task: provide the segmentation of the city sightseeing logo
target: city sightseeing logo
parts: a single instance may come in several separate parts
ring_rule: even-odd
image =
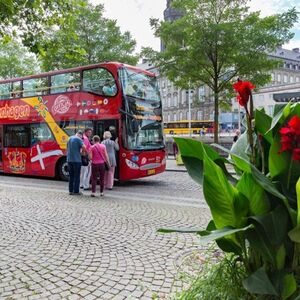
[[[17,150],[15,151],[9,152],[7,156],[9,161],[9,166],[10,170],[14,173],[24,173],[26,168],[26,158],[27,156],[25,152],[20,152]]]
[[[66,96],[64,95],[59,95],[55,100],[54,105],[53,105],[51,110],[52,110],[53,115],[58,114],[64,114],[68,112],[72,104],[71,100]]]

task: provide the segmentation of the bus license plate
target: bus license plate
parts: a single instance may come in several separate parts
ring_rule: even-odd
[[[147,175],[151,175],[155,174],[155,169],[151,169],[147,171]]]

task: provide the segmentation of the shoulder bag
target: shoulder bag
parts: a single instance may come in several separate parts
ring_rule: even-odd
[[[88,166],[89,164],[89,159],[87,155],[81,155],[81,162],[82,166]]]
[[[103,159],[104,161],[105,166],[105,170],[108,171],[109,170],[109,166],[106,160],[106,158],[105,160],[101,152],[99,151],[97,146],[95,144],[95,147],[97,151]]]

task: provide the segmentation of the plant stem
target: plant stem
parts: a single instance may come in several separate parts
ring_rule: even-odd
[[[287,186],[288,191],[289,189],[290,183],[292,170],[293,160],[292,155],[291,158],[289,169],[288,171]]]
[[[245,107],[247,119],[247,129],[248,141],[251,151],[250,158],[250,162],[253,164],[255,164],[255,158],[253,138],[252,125],[252,119],[251,112],[250,114],[246,105]],[[252,98],[252,97],[253,96],[249,97]]]

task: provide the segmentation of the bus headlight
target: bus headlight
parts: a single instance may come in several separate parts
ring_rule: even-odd
[[[139,166],[131,161],[127,159],[125,159],[125,161],[127,165],[130,169],[133,169],[138,170],[139,168]]]

